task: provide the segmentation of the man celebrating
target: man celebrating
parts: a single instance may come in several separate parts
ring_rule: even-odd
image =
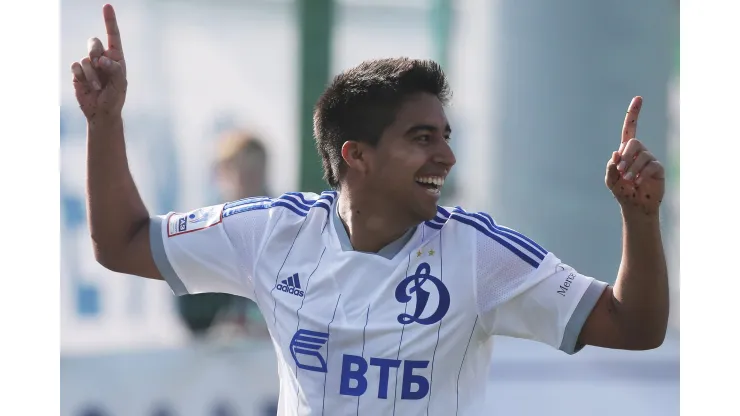
[[[539,341],[572,355],[586,345],[635,350],[657,348],[665,338],[668,310],[667,274],[659,226],[659,208],[664,192],[664,169],[634,136],[642,100],[637,96],[628,107],[620,146],[607,161],[605,182],[621,206],[623,221],[623,249],[621,265],[614,287],[580,274],[526,236],[497,224],[489,214],[437,206],[440,190],[456,160],[449,145],[451,130],[444,110],[449,94],[446,78],[435,62],[401,58],[368,61],[335,77],[315,106],[314,131],[327,182],[335,189],[321,194],[288,193],[276,198],[253,198],[162,216],[149,216],[127,167],[121,112],[127,89],[125,60],[113,7],[105,5],[104,16],[108,37],[107,49],[95,38],[89,42],[88,56],[72,66],[77,99],[88,121],[88,195],[90,227],[97,261],[113,271],[166,280],[176,294],[223,292],[254,299],[265,317],[276,351],[281,387],[279,414],[392,414],[477,415],[485,413],[485,391],[493,334]]]

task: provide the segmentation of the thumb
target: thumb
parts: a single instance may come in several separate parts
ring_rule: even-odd
[[[114,88],[120,92],[125,92],[126,86],[126,81],[123,66],[119,63],[105,56],[101,56],[99,59],[99,68],[107,75],[108,81]]]
[[[613,152],[612,156],[608,162],[606,167],[605,184],[611,191],[620,178],[620,173],[617,169],[617,164],[619,160],[619,152]]]

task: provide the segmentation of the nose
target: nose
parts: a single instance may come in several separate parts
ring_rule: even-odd
[[[437,148],[433,160],[434,162],[440,164],[445,165],[447,169],[451,168],[456,162],[455,155],[447,141],[442,140],[440,144]]]

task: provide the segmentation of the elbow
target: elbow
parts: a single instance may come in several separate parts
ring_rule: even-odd
[[[119,273],[127,273],[127,268],[128,259],[131,255],[133,239],[141,229],[141,224],[133,224],[124,231],[118,230],[114,232],[108,229],[100,229],[100,227],[94,227],[91,223],[90,232],[90,238],[92,243],[95,260],[102,266],[111,271]]]
[[[123,273],[122,268],[124,256],[124,250],[120,248],[122,246],[108,243],[104,243],[101,241],[96,239],[95,236],[91,236],[92,238],[93,251],[96,262],[108,270],[119,273]]]
[[[94,255],[96,260],[98,264],[111,271],[116,272],[120,272],[120,268],[118,263],[115,259],[118,257],[114,251],[109,249],[105,249],[97,244],[93,244],[94,248]]]
[[[667,332],[669,311],[667,306],[660,308],[639,309],[637,310],[624,308],[615,298],[612,298],[612,310],[617,311],[615,322],[620,338],[621,349],[639,351],[643,351],[656,349],[662,346],[665,340]]]
[[[668,318],[664,319],[653,332],[653,336],[650,339],[648,344],[649,348],[647,349],[655,349],[663,345],[667,334]]]
[[[663,345],[666,338],[669,318],[668,308],[667,307],[658,311],[651,316],[652,319],[646,319],[646,322],[650,322],[652,324],[647,324],[645,329],[646,333],[644,344],[645,343],[646,350],[655,349]]]
[[[95,261],[105,268],[116,273],[148,276],[157,274],[151,271],[153,266],[146,263],[145,257],[149,250],[148,237],[148,219],[145,221],[133,223],[124,229],[114,230],[91,227],[90,235]]]
[[[652,325],[643,324],[634,330],[632,335],[629,349],[643,351],[656,349],[662,346],[665,340],[667,331],[667,319],[666,322],[657,323]]]
[[[662,333],[656,333],[649,337],[642,339],[637,345],[636,350],[646,351],[656,349],[662,346],[665,340],[666,334],[664,330]]]

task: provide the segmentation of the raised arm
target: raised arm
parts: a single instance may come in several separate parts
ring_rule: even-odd
[[[140,196],[128,166],[125,144],[122,111],[127,90],[126,67],[118,26],[113,6],[105,5],[103,9],[108,45],[106,50],[99,39],[93,38],[88,41],[88,55],[72,65],[75,94],[81,109],[87,120],[87,171],[86,184],[88,219],[96,260],[105,267],[113,271],[157,279],[162,279],[151,254],[149,235],[149,214]]]
[[[504,335],[544,342],[571,355],[587,345],[626,350],[645,350],[659,347],[665,338],[668,316],[668,278],[660,231],[659,208],[664,192],[664,171],[660,164],[635,137],[636,122],[642,102],[637,96],[630,105],[624,124],[620,149],[614,152],[607,165],[606,184],[621,205],[623,222],[623,245],[621,266],[614,286],[581,274],[530,240],[489,220],[489,231],[508,245],[486,243],[485,238],[478,236],[478,305],[482,324],[493,335]]]
[[[635,97],[630,104],[623,127],[620,147],[608,161],[605,182],[621,206],[623,225],[623,237],[621,265],[614,287],[606,289],[585,324],[579,340],[583,344],[622,349],[651,349],[661,345],[666,333],[669,307],[667,267],[662,243],[659,216],[659,209],[664,193],[664,168],[636,137],[637,120],[642,103],[642,97]]]

